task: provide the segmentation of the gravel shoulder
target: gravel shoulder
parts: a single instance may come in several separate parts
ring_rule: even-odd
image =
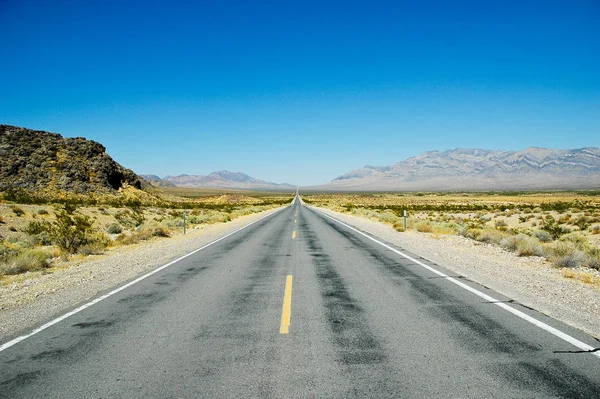
[[[275,212],[282,208],[278,208],[255,214],[244,216],[227,223],[222,223],[206,226],[200,229],[189,230],[187,235],[178,234],[166,239],[154,239],[138,244],[110,249],[106,254],[76,259],[44,271],[16,276],[0,285],[0,342],[5,342],[101,294],[119,286],[244,226],[260,218]]]
[[[538,257],[520,257],[499,247],[479,242],[455,235],[443,235],[439,236],[411,231],[399,233],[390,226],[361,217],[336,212],[323,208],[317,209],[340,220],[356,228],[423,257],[452,271],[490,288],[523,304],[588,333],[600,339],[600,289],[582,282],[565,278],[560,270],[552,267],[545,259]]]

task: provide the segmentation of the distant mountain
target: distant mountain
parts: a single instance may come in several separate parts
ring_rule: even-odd
[[[230,189],[267,189],[271,190],[280,189],[288,189],[294,186],[285,183],[279,184],[260,180],[239,172],[218,171],[207,175],[189,175],[185,174],[177,176],[166,176],[160,181],[169,182],[179,187],[223,188]],[[145,176],[155,176],[153,175],[142,175]]]
[[[142,188],[143,181],[132,171],[115,162],[106,152],[105,147],[99,143],[83,138],[64,138],[58,134],[7,125],[0,125],[0,191],[11,189],[22,189],[34,192],[54,192],[58,191],[80,193],[102,192],[106,193],[113,192],[126,185]]]
[[[600,189],[600,149],[594,147],[566,150],[532,147],[521,151],[499,151],[476,149],[455,149],[442,152],[432,151],[405,160],[390,166],[377,167],[368,166],[349,172],[318,188],[332,190],[387,190],[394,191],[483,190],[575,189]]]
[[[170,181],[161,179],[159,176],[150,174],[144,174],[139,176],[141,177],[148,182],[153,186],[158,187],[173,187],[176,185],[171,182]]]

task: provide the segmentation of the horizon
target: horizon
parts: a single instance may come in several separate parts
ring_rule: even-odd
[[[0,23],[5,27],[0,49],[8,61],[0,65],[1,76],[11,77],[0,82],[0,123],[58,133],[66,137],[83,137],[101,143],[116,161],[139,174],[170,175],[206,175],[219,170],[238,171],[260,180],[303,186],[319,185],[367,165],[388,166],[429,151],[444,151],[460,148],[518,151],[532,147],[563,149],[600,147],[600,54],[598,50],[600,5],[595,1],[464,2],[459,5],[442,2],[343,2],[305,2],[301,4],[250,4],[234,1],[188,4],[180,2],[39,2],[26,0],[0,2]]]

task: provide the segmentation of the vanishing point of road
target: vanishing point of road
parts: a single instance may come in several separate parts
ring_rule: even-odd
[[[354,229],[302,203],[297,196],[294,203],[182,259],[78,309],[23,339],[0,345],[0,398],[434,398],[600,398],[600,358],[595,339],[417,256]]]

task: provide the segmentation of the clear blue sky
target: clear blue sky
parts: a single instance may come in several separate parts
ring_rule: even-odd
[[[68,137],[81,136],[101,142],[118,162],[138,173],[163,175],[204,174],[223,169],[241,171],[261,179],[302,185],[323,183],[362,165],[388,165],[429,150],[444,150],[458,147],[515,150],[531,146],[570,148],[600,145],[600,2],[596,0],[534,1],[284,1],[58,1],[0,0],[0,123],[56,132]]]

